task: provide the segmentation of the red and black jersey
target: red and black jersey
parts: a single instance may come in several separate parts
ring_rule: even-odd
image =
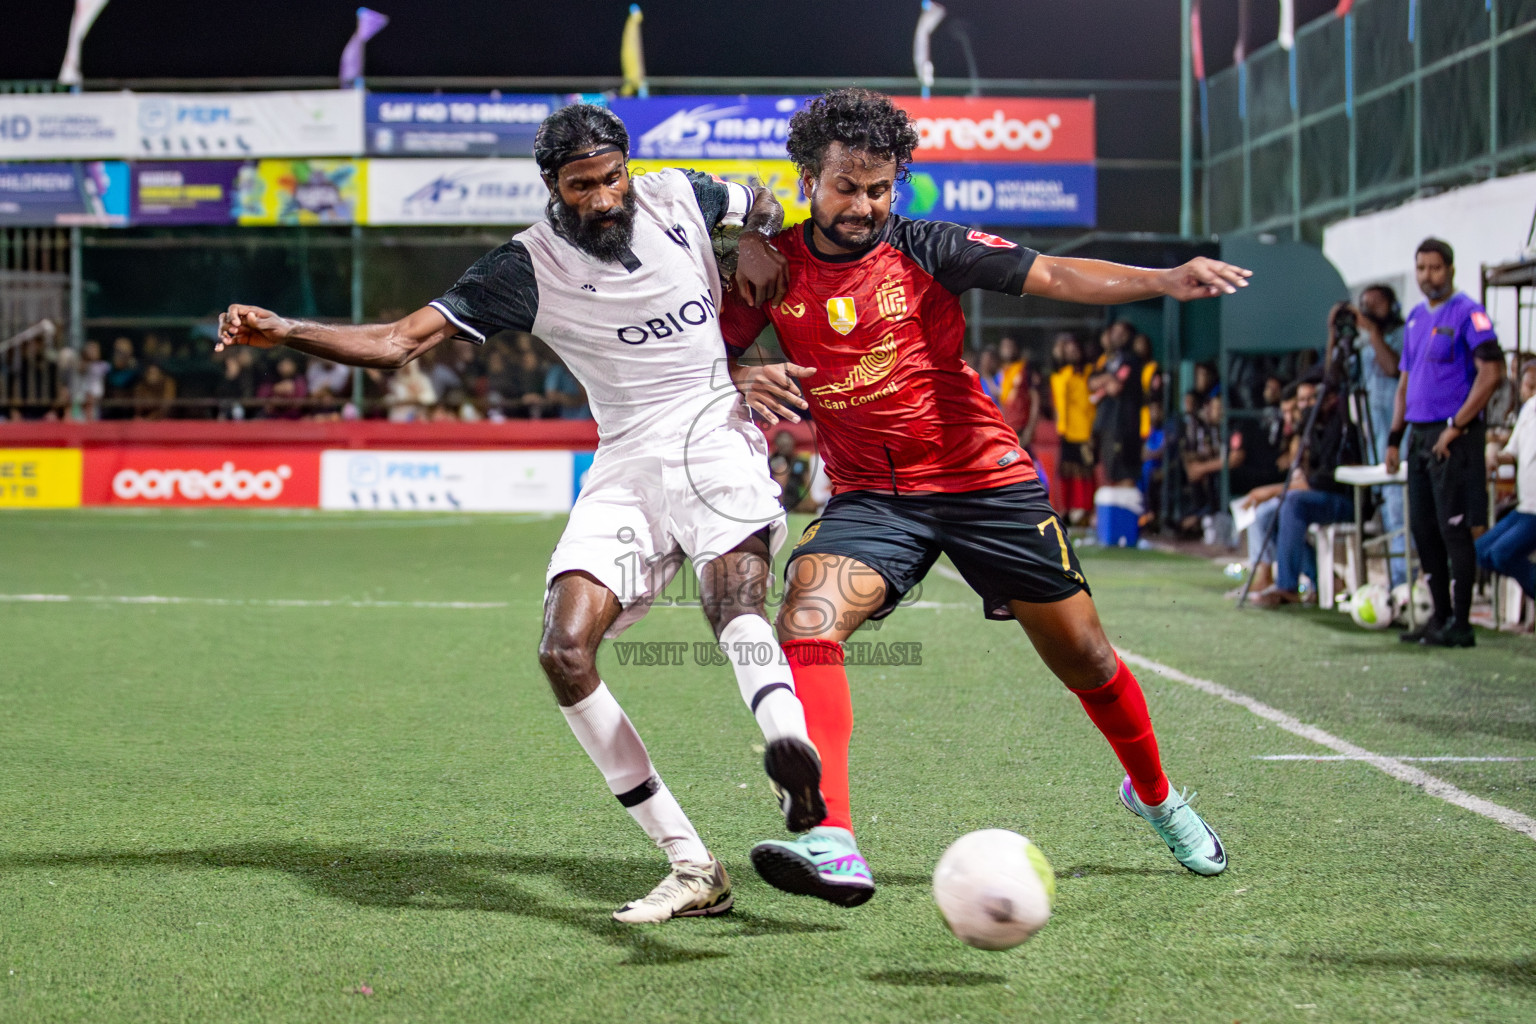
[[[739,352],[749,347],[770,320],[789,360],[817,371],[798,383],[811,408],[815,439],[836,493],[859,490],[964,492],[1036,479],[1035,467],[964,359],[965,324],[958,296],[973,287],[1019,295],[1037,253],[995,236],[951,223],[908,219],[892,214],[871,249],[847,256],[827,256],[814,251],[811,222],[780,232],[774,244],[789,260],[791,284],[785,300],[772,308],[755,309],[729,295],[721,311],[725,342]]]

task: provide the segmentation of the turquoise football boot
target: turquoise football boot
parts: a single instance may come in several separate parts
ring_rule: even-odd
[[[871,873],[849,830],[833,826],[819,826],[794,840],[769,840],[756,845],[750,853],[753,865],[764,880],[778,889],[793,894],[814,896],[843,907],[854,907],[865,903],[873,896],[875,889]]]
[[[1165,843],[1178,861],[1191,872],[1204,876],[1213,876],[1225,871],[1228,861],[1225,851],[1215,832],[1189,805],[1183,794],[1171,792],[1157,814],[1137,797],[1130,778],[1126,776],[1119,790],[1120,800],[1127,809],[1146,820]]]

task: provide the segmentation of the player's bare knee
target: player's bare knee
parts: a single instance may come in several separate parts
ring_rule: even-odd
[[[766,619],[765,608],[761,602],[754,606],[737,603],[706,604],[703,609],[717,640],[732,621],[746,615],[753,615]]]
[[[570,633],[551,629],[542,636],[539,651],[539,661],[559,702],[567,706],[578,702],[593,691],[597,684],[595,649]]]
[[[1078,690],[1094,689],[1110,681],[1118,670],[1118,659],[1114,648],[1101,633],[1098,637],[1088,636],[1079,639],[1069,657],[1051,666],[1054,672],[1069,689]]]

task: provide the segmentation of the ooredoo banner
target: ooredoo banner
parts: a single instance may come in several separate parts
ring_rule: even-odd
[[[896,103],[913,117],[922,140],[913,158],[917,162],[1089,163],[1095,159],[1095,108],[1093,99],[943,97],[939,98],[893,97]]]
[[[320,494],[320,454],[313,450],[267,447],[191,448],[114,447],[85,449],[81,500],[86,506],[127,504],[159,506],[317,507]]]
[[[423,451],[327,450],[321,454],[321,508],[337,510],[424,511],[563,512],[572,506],[574,487],[573,453],[569,451]]]

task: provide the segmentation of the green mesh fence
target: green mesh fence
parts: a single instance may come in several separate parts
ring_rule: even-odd
[[[1205,228],[1212,233],[1265,232],[1317,240],[1327,223],[1422,193],[1536,166],[1536,0],[1359,0],[1350,18],[1323,17],[1298,30],[1294,57],[1274,43],[1251,54],[1245,69],[1229,68],[1211,77],[1203,176]]]

